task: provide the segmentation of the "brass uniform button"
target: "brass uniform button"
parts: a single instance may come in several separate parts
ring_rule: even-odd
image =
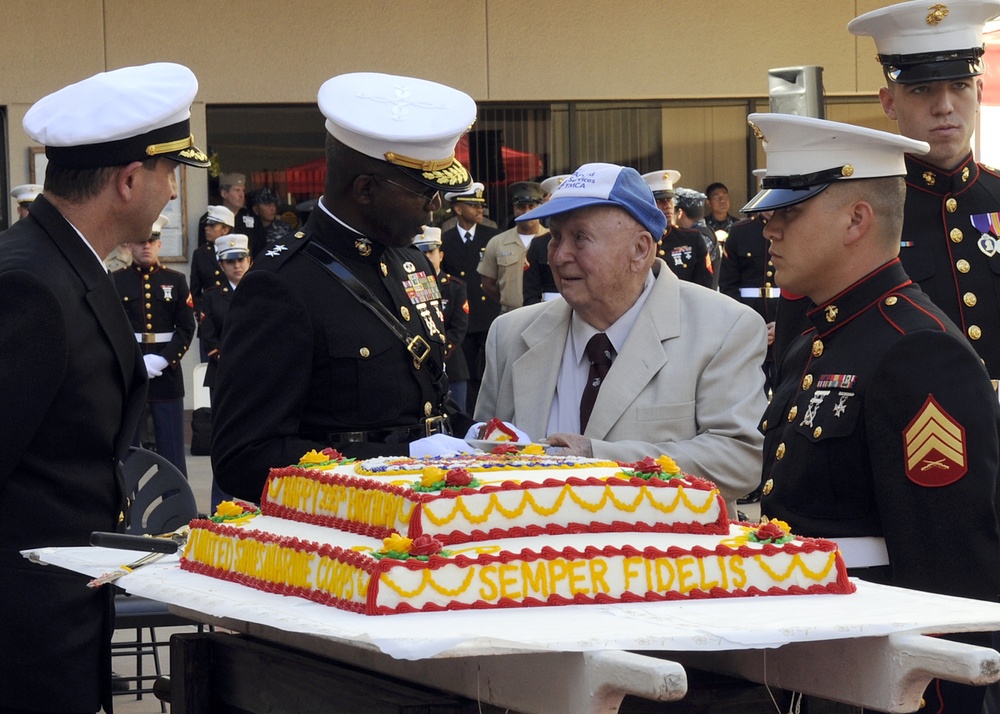
[[[956,267],[958,271],[964,274],[969,272],[971,268],[970,264],[966,259],[961,259],[956,262]]]
[[[811,374],[806,374],[802,381],[802,390],[808,390],[813,383],[813,378]]]
[[[796,417],[798,412],[797,405],[794,405],[790,410],[787,418],[788,422],[793,422]]]
[[[485,295],[481,296],[481,301],[486,301],[487,299]]]
[[[460,272],[460,277],[465,277],[466,273],[467,272],[463,270],[461,271]]]
[[[383,262],[380,263],[380,268],[383,275],[383,276],[387,276],[388,274],[388,269],[387,265]]]
[[[767,271],[766,272],[766,277],[770,278],[773,277],[773,271],[769,270]]]
[[[814,430],[813,434],[814,438],[818,439],[821,435],[823,430],[822,431],[822,427],[817,426]]]
[[[151,303],[146,303],[145,306],[147,310],[150,309],[151,309]]]
[[[400,313],[404,320],[409,321],[410,319],[410,312],[406,306],[400,306]]]
[[[146,329],[151,331],[152,329],[152,324],[148,323],[146,325]]]
[[[821,340],[818,339],[813,342],[812,349],[812,355],[815,357],[819,357],[823,354],[824,346]]]
[[[370,352],[369,348],[365,347],[361,347],[363,348],[360,348],[359,353],[362,358],[366,359],[370,356]]]
[[[151,299],[151,294],[149,293],[145,293],[145,298],[148,299],[146,300]]]
[[[950,198],[946,200],[945,206],[946,210],[950,213],[954,213],[957,209],[958,205],[956,199]]]
[[[770,494],[773,488],[773,479],[768,479],[765,483],[762,490],[762,494],[765,496]]]
[[[118,517],[118,521],[116,522],[120,523],[124,522],[125,518],[125,515],[123,511],[120,511]]]
[[[976,340],[980,339],[982,335],[982,331],[980,327],[976,325],[971,325],[967,331],[969,336],[971,340]]]
[[[975,294],[971,292],[966,292],[963,297],[963,301],[967,307],[974,307],[977,303],[977,298]]]
[[[424,407],[424,412],[425,416],[430,417],[433,412],[433,405],[429,402],[425,402]]]
[[[951,230],[949,235],[952,242],[956,243],[960,243],[963,239],[963,233],[959,228],[955,228]]]
[[[777,460],[782,460],[785,453],[786,448],[784,443],[780,443],[777,448],[775,456]]]
[[[891,296],[887,298],[886,297],[885,304],[888,306],[892,306],[896,304],[898,300],[896,296]]]
[[[768,424],[767,420],[764,420],[761,425],[761,430],[766,431],[767,429]]]

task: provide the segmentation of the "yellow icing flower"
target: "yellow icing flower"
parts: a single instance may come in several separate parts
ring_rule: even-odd
[[[540,444],[535,443],[531,443],[526,446],[522,451],[523,454],[538,455],[544,455],[545,451],[544,447]]]
[[[439,482],[447,480],[446,479],[447,472],[441,468],[435,467],[425,467],[423,470],[420,482],[421,486],[428,488]]]
[[[383,540],[384,549],[388,552],[390,551],[400,553],[409,553],[412,543],[412,539],[408,538],[397,533],[395,533]]]
[[[228,516],[241,516],[244,512],[244,508],[232,501],[221,501],[217,507],[216,515],[225,517]]]
[[[314,449],[308,452],[300,458],[300,463],[322,463],[330,460],[328,456]]]
[[[664,473],[673,474],[678,474],[682,471],[673,459],[665,455],[661,455],[656,461],[662,468]]]
[[[770,519],[769,522],[780,528],[783,532],[787,534],[791,534],[791,529],[788,523],[778,519]]]

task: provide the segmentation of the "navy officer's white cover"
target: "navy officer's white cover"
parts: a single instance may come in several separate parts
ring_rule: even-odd
[[[190,129],[190,106],[198,90],[198,82],[191,70],[180,64],[161,62],[103,72],[65,87],[40,99],[26,113],[22,122],[23,129],[31,139],[44,145],[48,160],[64,168],[83,169],[122,165],[159,156],[201,168],[209,166],[208,156],[196,147]]]
[[[977,76],[983,74],[984,26],[987,21],[1000,15],[1000,0],[952,0],[943,4],[915,0],[892,5],[863,14],[848,23],[848,31],[853,34],[873,37],[879,58],[889,79],[894,82],[904,84]]]
[[[748,116],[748,121],[758,138],[762,140],[767,159],[766,172],[762,180],[763,189],[741,210],[745,213],[767,211],[796,204],[814,196],[834,181],[899,176],[906,175],[904,153],[923,155],[929,151],[929,145],[925,142],[869,128],[809,117],[777,113],[755,113]]]
[[[327,80],[318,91],[318,105],[326,119],[325,128],[335,139],[364,155],[388,162],[426,185],[443,190],[463,191],[471,185],[470,172],[455,158],[455,148],[460,137],[470,129],[476,118],[476,103],[470,96],[456,89],[424,79],[368,72],[339,75]]]

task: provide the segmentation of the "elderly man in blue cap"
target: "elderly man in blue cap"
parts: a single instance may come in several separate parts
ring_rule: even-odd
[[[745,495],[756,486],[762,441],[756,425],[765,406],[760,366],[765,354],[766,329],[758,314],[724,296],[679,280],[656,255],[656,240],[664,233],[665,219],[644,179],[632,168],[600,163],[583,165],[560,185],[547,202],[517,220],[549,219],[549,263],[562,299],[524,307],[496,319],[487,341],[487,367],[476,408],[477,421],[496,417],[512,423],[536,440],[563,447],[564,453],[630,461],[661,452],[672,457],[684,470],[716,481],[728,502]]]
[[[23,128],[31,139],[45,146],[47,162],[43,193],[30,205],[29,214],[0,237],[0,294],[17,298],[0,300],[0,391],[4,396],[0,414],[0,603],[0,712],[94,713],[103,706],[110,712],[111,673],[110,642],[114,612],[111,589],[88,589],[86,577],[29,563],[18,551],[28,548],[87,545],[91,531],[113,531],[125,517],[126,499],[120,468],[145,403],[147,377],[138,343],[102,260],[120,244],[148,241],[152,224],[177,192],[175,173],[178,162],[205,169],[208,157],[194,145],[190,127],[190,107],[199,87],[193,72],[179,64],[159,63],[99,73],[39,99],[24,116]]]

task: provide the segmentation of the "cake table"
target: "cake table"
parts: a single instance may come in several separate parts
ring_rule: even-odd
[[[297,598],[265,593],[180,570],[176,554],[119,579],[116,583],[129,593],[164,601],[183,616],[373,671],[523,712],[615,713],[626,694],[662,701],[681,699],[688,689],[684,665],[737,675],[761,683],[848,702],[877,711],[915,712],[927,682],[933,677],[978,684],[1000,680],[1000,656],[996,651],[926,636],[930,634],[1000,630],[1000,605],[857,582],[858,591],[850,595],[819,595],[409,614],[373,617],[344,612]],[[22,552],[30,559],[96,577],[142,555],[131,551],[87,548],[41,548]]]

